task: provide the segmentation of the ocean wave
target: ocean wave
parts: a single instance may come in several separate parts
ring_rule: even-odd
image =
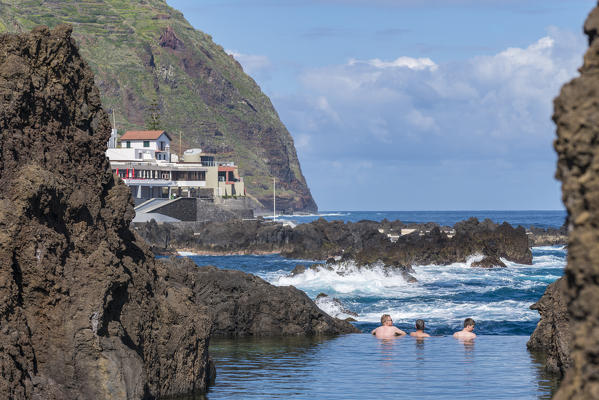
[[[347,213],[335,212],[330,212],[332,213],[312,214],[294,214],[288,215],[284,214],[280,215],[277,215],[277,218],[314,218],[338,216],[348,216],[351,214]],[[272,216],[264,216],[265,219],[271,219],[275,218],[271,215]]]
[[[406,298],[429,295],[434,296],[449,296],[465,292],[481,294],[490,293],[502,288],[509,288],[522,291],[531,290],[536,292],[561,276],[566,261],[549,257],[539,259],[535,265],[524,265],[505,261],[509,268],[500,268],[484,269],[471,267],[472,263],[481,259],[482,255],[474,255],[465,262],[441,266],[437,265],[424,265],[414,266],[412,274],[418,282],[409,283],[404,279],[403,271],[386,268],[381,264],[361,268],[352,261],[331,265],[320,265],[316,268],[307,270],[303,273],[291,276],[282,271],[268,276],[267,280],[276,285],[293,285],[313,295],[323,292],[343,298],[355,296],[362,297],[374,296],[381,298]]]
[[[390,292],[409,287],[410,283],[406,282],[401,271],[384,268],[382,263],[366,267],[360,267],[353,260],[332,265],[320,265],[315,269],[308,269],[303,273],[292,276],[280,276],[274,284],[279,285],[294,285],[304,290],[321,291],[327,293],[331,292],[342,294],[356,294],[388,296]]]
[[[189,257],[197,255],[196,253],[185,251],[177,251],[178,255],[184,257]]]
[[[536,246],[532,247],[532,250],[535,251],[567,251],[565,245],[550,245],[548,246]]]
[[[353,315],[347,312],[350,310],[343,304],[340,301],[329,296],[316,297],[315,303],[318,307],[329,315],[336,318],[345,319],[350,317],[355,319],[358,316],[354,313]]]
[[[491,303],[434,301],[429,303],[415,303],[381,304],[375,309],[360,312],[360,316],[356,318],[359,322],[379,322],[382,314],[390,314],[395,323],[412,323],[417,319],[424,319],[429,324],[447,324],[470,317],[478,321],[535,321],[540,317],[536,310],[529,310],[530,302],[509,300]]]

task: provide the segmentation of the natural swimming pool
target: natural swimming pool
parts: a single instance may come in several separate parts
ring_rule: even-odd
[[[367,333],[327,338],[280,338],[212,339],[210,353],[217,366],[217,381],[204,398],[211,399],[362,399],[377,398],[444,399],[467,398],[490,399],[549,399],[557,383],[555,378],[544,373],[542,359],[526,350],[526,342],[538,320],[538,313],[528,307],[540,298],[547,285],[562,275],[567,252],[561,246],[533,248],[533,266],[508,263],[508,268],[484,270],[475,269],[464,263],[445,266],[415,266],[416,284],[406,284],[401,277],[370,271],[357,270],[341,275],[326,271],[295,277],[287,276],[297,263],[310,263],[302,260],[287,260],[277,255],[259,256],[191,256],[198,265],[212,264],[225,269],[237,269],[258,275],[274,284],[285,285],[292,284],[305,291],[313,298],[321,291],[338,298],[351,309],[359,313],[356,325],[366,333],[378,325],[380,313],[390,313],[398,327],[412,332],[414,319],[421,318],[427,319],[427,331],[436,336],[423,342],[407,337],[381,342]],[[472,345],[464,345],[451,337],[451,332],[460,329],[463,318],[472,316],[477,322],[476,333],[480,335]],[[333,308],[322,308],[332,314],[344,318],[344,314]]]
[[[464,343],[447,336],[418,340],[408,336],[389,340],[379,340],[368,334],[350,334],[332,338],[281,338],[217,339],[212,341],[210,352],[217,366],[217,382],[206,395],[206,399],[367,399],[371,398],[388,399],[447,399],[466,398],[489,399],[550,399],[557,382],[544,372],[541,360],[526,350],[527,336],[479,336],[473,343]]]

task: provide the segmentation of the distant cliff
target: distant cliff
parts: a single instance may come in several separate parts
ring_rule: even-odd
[[[267,207],[272,207],[272,177],[277,178],[277,208],[285,210],[315,211],[317,208],[301,171],[293,140],[268,98],[260,89],[253,79],[244,73],[241,66],[206,34],[196,30],[187,22],[182,14],[170,7],[162,0],[131,1],[98,0],[82,2],[1,2],[0,31],[17,32],[28,30],[41,23],[53,27],[62,22],[74,25],[73,37],[77,40],[81,53],[94,71],[96,83],[100,89],[102,101],[107,110],[115,109],[118,129],[143,128],[150,107],[156,102],[160,112],[163,128],[173,133],[175,151],[179,150],[179,131],[183,142],[183,148],[200,146],[204,151],[217,153],[238,163],[248,191]]]

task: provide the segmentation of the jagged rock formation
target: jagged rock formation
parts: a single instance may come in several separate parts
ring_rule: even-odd
[[[314,302],[303,292],[292,286],[280,287],[272,285],[257,276],[234,270],[222,270],[212,266],[197,267],[189,258],[171,258],[169,262],[175,264],[176,268],[169,268],[169,274],[179,281],[183,281],[191,289],[193,301],[208,307],[213,321],[213,336],[269,336],[292,335],[329,335],[343,333],[357,333],[361,331],[349,323],[330,316],[318,308]]]
[[[570,350],[571,337],[570,320],[563,294],[567,286],[566,280],[562,277],[548,286],[544,294],[539,301],[532,305],[530,308],[539,312],[541,318],[527,345],[530,350],[543,352],[546,357],[546,369],[551,372],[562,376],[571,365]]]
[[[558,154],[557,176],[562,182],[563,201],[567,209],[570,223],[568,246],[568,262],[565,274],[567,285],[564,294],[572,324],[573,340],[571,346],[572,367],[568,370],[555,399],[584,399],[599,398],[599,325],[599,145],[599,36],[599,8],[594,8],[583,26],[589,40],[589,48],[584,58],[584,63],[580,70],[581,76],[564,85],[559,96],[554,103],[554,120],[557,126],[557,138],[555,148]]]
[[[400,237],[393,243],[386,234],[378,231],[388,224],[371,221],[361,221],[356,223],[328,222],[322,219],[293,228],[270,222],[237,220],[233,221],[186,224],[136,224],[136,230],[150,245],[163,248],[167,236],[170,246],[174,248],[217,253],[246,253],[279,252],[286,257],[323,260],[353,260],[362,266],[382,262],[387,266],[405,268],[417,264],[436,264],[440,265],[466,261],[469,256],[480,254],[486,257],[481,265],[488,266],[501,266],[500,257],[517,263],[532,264],[532,254],[528,246],[528,239],[524,228],[514,228],[506,223],[498,225],[490,221],[480,222],[474,218],[456,224],[454,236],[449,238],[436,224],[430,224],[430,231],[423,230],[422,235],[417,231]]]
[[[293,140],[270,101],[250,76],[245,74],[240,64],[208,35],[193,28],[181,13],[168,6],[165,0],[124,1],[106,0],[88,0],[84,3],[59,1],[23,2],[0,2],[0,32],[20,32],[41,24],[52,27],[61,22],[74,24],[73,36],[80,45],[81,53],[93,69],[105,109],[115,109],[118,130],[143,128],[152,104],[158,107],[163,128],[173,134],[172,151],[179,152],[179,131],[183,138],[182,150],[191,147],[198,147],[209,153],[217,153],[217,159],[232,160],[238,164],[248,192],[256,197],[265,207],[272,209],[272,194],[273,176],[277,179],[277,210],[298,210],[313,211],[317,209],[300,167]]]
[[[103,152],[110,133],[109,117],[103,110],[92,72],[78,54],[69,26],[58,26],[53,32],[42,26],[29,34],[0,35],[0,390],[4,399],[76,399],[153,398],[205,390],[209,377],[208,346],[210,319],[205,309],[193,303],[191,291],[175,280],[166,281],[167,271],[129,229],[133,211],[129,189],[114,180]]]
[[[563,226],[557,229],[555,228],[539,228],[532,226],[528,229],[530,246],[542,246],[565,245],[567,244],[568,236],[567,227],[565,223]]]

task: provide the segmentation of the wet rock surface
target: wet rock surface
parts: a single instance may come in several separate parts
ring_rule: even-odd
[[[194,303],[208,307],[213,323],[212,334],[218,336],[271,336],[294,335],[330,335],[344,333],[357,333],[361,331],[349,323],[330,316],[318,308],[316,304],[303,292],[292,286],[275,286],[256,276],[239,271],[224,270],[211,266],[197,267],[194,262],[187,258],[171,258],[163,264],[171,264],[170,272],[176,281],[184,281],[192,293]]]
[[[38,28],[29,34],[0,35],[0,390],[4,399],[76,399],[152,398],[205,391],[210,375],[208,345],[211,322],[206,309],[192,302],[193,293],[180,282],[167,278],[168,270],[164,265],[156,263],[151,252],[128,228],[134,214],[128,187],[114,181],[104,154],[111,128],[107,114],[103,111],[91,71],[80,57],[68,26],[60,26],[51,32],[46,28]]]
[[[408,270],[412,264],[435,264],[442,265],[464,261],[476,253],[497,261],[494,265],[499,265],[499,258],[525,264],[532,264],[532,257],[525,228],[515,228],[506,223],[499,225],[487,220],[480,222],[474,218],[456,224],[453,229],[432,224],[415,225],[411,234],[400,235],[403,224],[399,221],[389,222],[361,221],[356,223],[336,221],[328,222],[322,219],[293,228],[280,224],[258,220],[252,221],[239,220],[222,222],[198,223],[193,226],[188,225],[147,223],[135,225],[136,231],[158,251],[164,251],[164,238],[168,237],[170,248],[219,253],[242,253],[280,252],[284,257],[320,260],[344,261],[351,260],[362,266],[381,264],[385,266]],[[294,271],[300,273],[301,267]]]
[[[327,309],[335,310],[335,313],[329,312],[327,313],[330,315],[338,316],[334,314],[350,316],[345,319],[346,320],[355,321],[354,317],[358,318],[359,314],[353,311],[346,307],[346,306],[342,301],[335,297],[331,297],[324,293],[319,293],[315,300],[316,305],[323,309]]]
[[[555,148],[558,154],[557,176],[562,182],[563,201],[568,212],[569,220],[568,261],[564,276],[567,286],[563,291],[572,325],[573,336],[571,346],[572,367],[568,370],[555,399],[584,399],[599,398],[599,330],[599,222],[599,119],[599,29],[599,8],[594,8],[583,26],[589,41],[589,48],[584,58],[584,64],[580,69],[581,76],[564,85],[559,96],[554,103],[554,118],[557,128],[557,138]]]

